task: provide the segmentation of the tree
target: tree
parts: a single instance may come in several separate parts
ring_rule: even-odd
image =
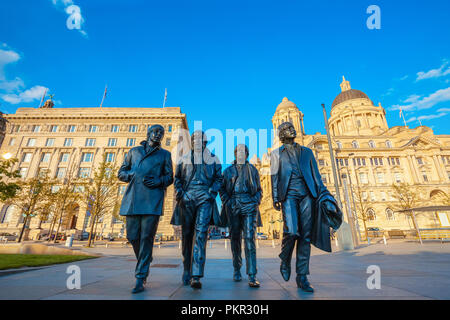
[[[18,243],[22,241],[23,234],[26,227],[28,223],[31,218],[37,215],[44,209],[46,201],[45,200],[46,196],[48,195],[49,181],[47,174],[41,174],[37,176],[37,177],[17,182],[20,187],[20,191],[16,195],[15,197],[8,200],[8,203],[12,204],[20,210],[21,214],[24,218],[23,225],[18,239]]]
[[[59,187],[56,191],[52,192],[52,197],[55,204],[55,211],[54,222],[52,222],[52,226],[49,235],[49,240],[50,242],[53,231],[54,226],[58,221],[58,227],[57,227],[55,236],[53,241],[56,243],[58,234],[63,220],[64,216],[67,212],[68,207],[74,203],[82,198],[82,193],[78,192],[77,185],[79,182],[76,177],[75,162],[70,166],[70,168],[65,178],[61,180],[61,183]]]
[[[357,219],[359,219],[363,221],[364,228],[366,240],[368,239],[367,221],[369,220],[369,215],[368,213],[371,206],[371,203],[367,201],[366,197],[363,196],[364,191],[363,190],[358,184],[356,188],[356,192],[354,193],[355,199],[356,209],[358,213],[357,215]]]
[[[419,234],[419,229],[415,217],[415,213],[410,209],[417,207],[420,201],[420,193],[417,186],[406,184],[408,183],[401,183],[397,184],[392,184],[393,192],[392,196],[397,200],[397,204],[393,207],[404,214],[412,220],[416,233]]]
[[[122,198],[119,194],[119,191],[116,196],[116,198],[113,209],[111,213],[112,221],[112,228],[111,233],[113,236],[114,232],[114,225],[116,220],[121,220],[119,221],[124,222],[126,221],[126,217],[120,215],[120,209]]]
[[[22,177],[19,170],[12,170],[13,166],[19,160],[15,159],[8,159],[4,157],[0,161],[0,200],[5,202],[14,197],[20,189],[19,183],[13,182],[8,182],[8,179],[14,179]]]
[[[91,223],[87,247],[90,247],[93,239],[93,235],[100,218],[104,217],[107,213],[112,211],[117,201],[117,197],[119,181],[116,175],[117,169],[114,164],[106,160],[106,154],[105,154],[102,161],[97,169],[95,170],[93,179],[88,179],[88,181],[84,183],[86,200],[90,209]]]

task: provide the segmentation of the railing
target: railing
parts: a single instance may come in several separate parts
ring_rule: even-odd
[[[430,228],[426,229],[419,229],[422,240],[441,240],[441,242],[448,240],[450,240],[450,228]]]

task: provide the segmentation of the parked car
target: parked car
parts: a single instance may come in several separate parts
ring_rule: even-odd
[[[268,238],[268,236],[266,234],[262,233],[257,233],[256,238],[260,240],[267,240]]]
[[[4,232],[5,233],[0,233],[0,241],[16,241],[17,237],[17,235]]]

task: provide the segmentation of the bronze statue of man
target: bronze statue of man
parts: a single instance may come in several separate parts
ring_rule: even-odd
[[[278,128],[279,138],[283,145],[279,148],[271,152],[271,174],[273,205],[276,210],[282,210],[284,224],[283,229],[283,235],[281,252],[279,256],[281,260],[280,271],[284,280],[288,282],[291,272],[291,259],[294,248],[297,243],[296,256],[296,278],[297,286],[308,293],[314,291],[307,278],[309,273],[310,247],[311,243],[320,249],[331,252],[330,233],[330,226],[337,230],[342,221],[342,214],[334,198],[324,185],[312,150],[295,142],[296,134],[294,126],[289,122],[284,122]]]
[[[221,164],[217,157],[206,148],[207,142],[207,138],[204,132],[200,131],[195,131],[191,138],[191,144],[192,150],[188,154],[181,158],[176,167],[174,184],[177,202],[174,211],[171,222],[174,225],[181,225],[182,231],[182,250],[184,270],[182,280],[184,285],[190,284],[193,289],[200,289],[202,285],[200,281],[204,274],[204,269],[206,257],[206,247],[209,224],[219,225],[220,219],[217,204],[215,200],[222,183]]]
[[[259,208],[262,196],[259,173],[253,165],[248,162],[249,151],[246,145],[240,144],[234,149],[235,161],[223,173],[223,185],[219,192],[222,200],[222,213],[221,211],[222,226],[226,226],[230,229],[231,248],[233,260],[234,273],[233,277],[234,281],[241,281],[242,278],[240,270],[242,265],[242,235],[244,239],[244,243],[246,264],[246,272],[248,276],[248,283],[250,287],[259,287],[260,283],[256,278],[257,270],[255,236],[257,226],[262,226]]]
[[[152,252],[154,240],[160,217],[163,213],[163,205],[166,188],[173,183],[173,170],[170,152],[161,148],[161,141],[164,135],[164,128],[160,125],[152,125],[147,132],[147,141],[141,141],[141,145],[133,148],[129,151],[118,173],[118,180],[129,183],[123,197],[120,210],[120,215],[126,216],[126,227],[127,237],[133,248],[137,261],[135,270],[136,284],[131,293],[137,293],[143,291],[149,273],[149,269],[152,258]]]

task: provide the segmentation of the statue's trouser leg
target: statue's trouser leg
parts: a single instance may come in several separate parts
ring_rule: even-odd
[[[141,216],[133,215],[129,215],[127,216],[126,217],[126,228],[127,240],[129,241],[133,248],[136,258],[137,259],[139,258],[140,242],[140,240]]]
[[[210,221],[211,217],[212,207],[212,201],[206,201],[198,205],[196,219],[194,235],[194,242],[192,256],[192,264],[191,269],[193,277],[203,277],[204,272],[204,268],[206,257],[206,252],[207,234]]]
[[[130,221],[130,227],[129,227],[127,218],[127,236],[134,249],[135,253],[138,252],[135,273],[135,277],[144,279],[148,277],[150,264],[152,261],[152,253],[154,240],[160,217],[159,215],[137,215],[132,218],[133,222]],[[130,237],[128,234],[128,228],[132,230],[131,226],[135,227],[131,232]]]
[[[309,274],[309,264],[311,248],[311,241],[312,219],[312,214],[313,198],[307,196],[301,200],[299,208],[299,225],[300,237],[297,244],[297,249],[296,256],[297,254],[296,265],[296,273],[305,275]]]
[[[298,222],[299,199],[295,197],[287,197],[285,201],[282,203],[283,223],[283,235],[281,247],[281,252],[279,256],[284,263],[290,265],[294,248],[296,243],[296,241],[299,237]]]
[[[191,271],[192,250],[193,244],[194,231],[196,218],[196,211],[195,204],[190,201],[186,203],[185,202],[184,207],[182,229],[182,251],[184,271]]]
[[[242,266],[242,242],[241,244],[242,239],[241,216],[240,214],[233,214],[231,218],[230,229],[230,241],[232,254],[233,264],[234,270],[239,270]]]
[[[256,248],[255,239],[256,223],[257,225],[256,218],[256,213],[254,214],[246,215],[242,216],[243,224],[244,246],[245,250],[246,268],[246,273],[249,275],[256,275],[257,271],[256,258]]]

